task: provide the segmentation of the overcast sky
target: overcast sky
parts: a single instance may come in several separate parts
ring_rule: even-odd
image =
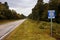
[[[12,9],[16,10],[17,13],[23,14],[27,16],[32,12],[32,8],[36,5],[37,1],[38,0],[0,0],[0,2],[8,2],[9,8]],[[44,0],[45,4],[46,3],[50,0]]]

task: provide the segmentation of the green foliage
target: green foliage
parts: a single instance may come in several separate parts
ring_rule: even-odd
[[[26,15],[25,17],[22,13],[20,16],[20,19],[22,19],[26,18]]]
[[[16,14],[18,13],[14,10],[10,10],[7,2],[4,3],[4,4],[0,2],[0,19],[21,19],[26,17],[24,15]],[[21,18],[21,16],[22,16],[22,17]]]
[[[39,16],[40,17],[41,17],[43,10],[43,0],[39,0],[41,1],[38,1],[37,5],[32,9],[32,13],[30,18],[37,20],[40,20]]]
[[[55,0],[51,0],[51,2],[49,4],[49,9],[55,10],[56,12],[56,16],[55,21],[59,23],[60,23],[60,0],[56,0],[55,2]]]
[[[55,10],[56,12],[56,19],[55,17],[54,22],[60,23],[60,1],[58,0],[54,1],[56,0],[50,0],[50,2],[49,3],[45,3],[45,5],[42,1],[44,0],[38,0],[37,4],[35,6],[32,10],[32,14],[29,15],[29,18],[35,20],[40,20],[45,21],[49,21],[48,16],[48,10]]]

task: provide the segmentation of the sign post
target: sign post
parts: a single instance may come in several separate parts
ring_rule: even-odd
[[[55,17],[55,10],[48,10],[48,19],[51,19],[51,37],[52,35],[52,19],[56,18]]]

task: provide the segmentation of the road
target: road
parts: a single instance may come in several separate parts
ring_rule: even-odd
[[[5,24],[1,24],[0,27],[0,40],[3,38],[12,31],[21,24],[26,20],[24,18],[23,20],[19,20],[12,22],[7,23]]]

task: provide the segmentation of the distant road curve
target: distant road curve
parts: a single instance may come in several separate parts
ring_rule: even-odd
[[[12,22],[7,23],[5,24],[1,24],[0,27],[0,40],[1,40],[12,31],[21,24],[27,19],[22,19],[24,20],[19,20]]]

